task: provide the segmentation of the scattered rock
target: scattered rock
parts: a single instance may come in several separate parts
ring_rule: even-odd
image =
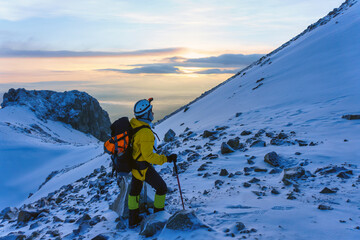
[[[284,170],[284,175],[282,180],[286,186],[287,185],[293,184],[293,181],[295,181],[299,179],[300,178],[305,175],[305,171],[304,168],[300,167],[292,167],[294,168],[289,168]]]
[[[351,177],[349,176],[344,172],[341,172],[336,176],[343,179],[348,179]]]
[[[247,182],[251,183],[255,183],[260,182],[260,179],[253,177],[255,178],[253,178],[249,181]]]
[[[91,239],[92,240],[107,240],[110,238],[108,236],[101,234],[98,235]]]
[[[234,138],[236,139],[232,139],[228,140],[227,144],[233,149],[235,150],[240,149],[240,145],[239,138]]]
[[[266,147],[266,142],[261,140],[257,140],[251,144],[250,147]]]
[[[255,172],[266,172],[269,170],[265,169],[256,167],[254,169]]]
[[[0,219],[11,220],[16,219],[18,214],[18,209],[14,207],[7,207],[3,209],[0,214]]]
[[[165,135],[164,138],[164,142],[170,142],[175,140],[176,133],[171,129],[169,129]]]
[[[25,223],[30,221],[36,219],[41,212],[32,212],[23,210],[22,209],[19,213],[17,221],[19,224],[19,222],[23,222]]]
[[[332,210],[334,209],[330,206],[325,205],[321,204],[318,206],[318,209],[323,210]]]
[[[239,112],[235,114],[235,117],[239,117],[243,114],[240,112]]]
[[[222,186],[224,183],[224,181],[220,180],[216,180],[214,184],[217,189],[221,188],[219,187]]]
[[[208,138],[216,134],[218,132],[205,130],[202,135],[203,138]]]
[[[142,221],[141,224],[141,229],[139,234],[146,237],[150,237],[154,235],[165,226],[166,223],[170,216],[167,212],[163,211],[162,211],[151,215],[147,218]]]
[[[182,210],[178,212],[177,212],[172,216],[171,216],[166,224],[165,228],[167,229],[176,230],[190,230],[205,229],[209,231],[213,231],[209,226],[205,225],[202,221],[197,218],[194,211],[186,210]]]
[[[228,154],[234,152],[235,150],[230,147],[227,143],[223,142],[221,146],[221,153],[224,154]]]
[[[325,194],[327,194],[336,193],[337,191],[332,190],[326,187],[321,191],[320,192],[320,193]]]
[[[280,162],[281,160],[277,153],[273,151],[274,152],[267,153],[264,157],[264,161],[272,166],[277,167],[281,166],[280,165]]]
[[[246,189],[247,188],[251,186],[251,184],[247,182],[244,182],[243,185]]]
[[[54,223],[57,222],[63,222],[65,221],[56,216],[53,217],[53,221]]]
[[[277,195],[281,193],[276,189],[274,187],[271,191],[271,193]]]
[[[290,192],[288,195],[287,199],[289,200],[293,200],[296,199],[296,198],[293,192]]]
[[[192,162],[192,161],[196,161],[196,160],[200,159],[201,155],[197,153],[193,153],[192,155],[191,153],[187,159],[187,161]]]
[[[301,155],[301,153],[299,152],[295,152],[295,155]]]
[[[342,118],[349,120],[359,120],[360,119],[360,115],[354,115],[348,114],[350,115],[343,115]]]
[[[229,174],[227,170],[225,169],[221,169],[220,174],[218,175],[223,176],[227,176]]]
[[[242,131],[240,135],[242,136],[246,136],[252,134],[252,132],[250,131],[245,130],[243,131]]]
[[[92,219],[91,218],[88,214],[85,213],[83,216],[76,221],[76,224],[80,224],[88,221]]]
[[[282,169],[278,168],[274,168],[268,173],[271,174],[275,174],[283,172],[282,171]]]
[[[201,159],[206,160],[210,159],[208,160],[210,160],[218,158],[220,156],[217,154],[213,154],[211,153]]]
[[[235,176],[235,174],[231,173],[230,173],[228,177],[229,178],[231,178]]]
[[[198,171],[205,171],[207,166],[209,166],[205,163],[201,165],[197,170]]]
[[[265,193],[260,191],[252,191],[254,194],[260,197],[263,196],[265,196]]]
[[[243,231],[241,230],[245,229],[245,225],[241,222],[236,222],[236,223],[235,227],[238,232]]]

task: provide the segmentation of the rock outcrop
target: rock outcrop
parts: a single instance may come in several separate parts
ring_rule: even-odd
[[[109,138],[110,130],[110,120],[107,112],[103,110],[97,100],[86,93],[75,90],[66,92],[59,92],[44,90],[39,91],[35,90],[28,91],[22,88],[16,89],[11,88],[3,97],[3,102],[0,107],[4,108],[10,106],[25,106],[35,113],[37,117],[43,120],[49,120],[60,121],[71,125],[73,128],[82,132],[91,134],[100,140],[105,141]]]

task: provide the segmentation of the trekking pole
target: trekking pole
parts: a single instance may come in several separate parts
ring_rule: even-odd
[[[178,175],[178,172],[176,163],[174,160],[174,168],[177,179],[178,184],[179,188],[180,195],[182,203],[183,210],[185,210],[183,199],[182,194],[180,183]]]
[[[144,198],[145,196],[144,202],[145,212],[148,213],[147,200],[147,185],[148,184],[144,183]]]

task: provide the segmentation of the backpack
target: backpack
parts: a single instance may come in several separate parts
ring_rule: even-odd
[[[126,117],[122,117],[114,122],[110,127],[111,129],[111,138],[104,143],[104,151],[111,155],[112,165],[113,168],[112,173],[115,172],[121,176],[124,176],[130,173],[132,169],[139,169],[137,162],[141,155],[136,158],[138,159],[133,159],[132,154],[132,143],[133,137],[137,132],[143,128],[151,128],[148,126],[143,126],[135,128],[132,128],[128,118]]]

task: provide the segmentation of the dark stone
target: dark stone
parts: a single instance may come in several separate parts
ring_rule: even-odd
[[[57,222],[63,222],[65,221],[56,216],[53,217],[53,221],[54,223]]]
[[[175,140],[176,133],[171,129],[169,129],[165,135],[164,138],[164,142],[170,142]]]
[[[196,216],[194,211],[184,210],[182,210],[177,212],[172,216],[171,216],[166,224],[165,228],[167,229],[176,230],[182,230],[182,231],[186,230],[190,230],[205,229],[209,231],[213,231],[210,227],[206,225],[201,221]]]
[[[224,154],[228,154],[234,152],[235,150],[230,147],[227,143],[223,142],[221,146],[221,153]]]
[[[345,172],[341,172],[336,176],[343,179],[349,179],[350,178]]]
[[[260,197],[263,196],[265,196],[264,192],[256,191],[252,191],[254,194]]]
[[[295,152],[295,155],[301,155],[301,153],[299,152]]]
[[[265,169],[264,169],[256,167],[254,169],[255,172],[266,172],[269,170]]]
[[[255,183],[260,182],[260,179],[253,177],[255,178],[253,178],[248,182],[251,183]]]
[[[36,219],[41,212],[33,212],[21,210],[19,213],[17,222],[20,223],[18,222],[23,222],[25,223],[30,221]]]
[[[308,143],[305,141],[296,139],[295,141],[300,145],[298,146],[308,146]]]
[[[235,176],[235,174],[231,173],[230,173],[228,177],[229,178],[231,178]]]
[[[318,209],[323,210],[332,210],[334,209],[330,206],[320,204],[318,207]]]
[[[202,135],[203,138],[208,138],[216,134],[218,132],[213,131],[213,132],[206,130],[205,130]]]
[[[221,188],[219,187],[222,186],[224,183],[224,181],[220,180],[216,180],[214,184],[217,189]]]
[[[236,223],[235,227],[238,232],[243,231],[241,230],[245,229],[245,225],[241,222],[236,222]]]
[[[213,154],[211,153],[201,159],[206,160],[207,160],[210,159],[208,160],[217,159],[219,157],[218,154]]]
[[[227,170],[225,169],[221,169],[220,174],[218,175],[223,176],[227,176],[229,174]]]
[[[271,191],[271,193],[277,195],[281,193],[276,189],[274,187]]]
[[[145,219],[141,222],[141,229],[139,234],[146,237],[150,237],[154,235],[160,230],[162,230],[166,223],[170,215],[166,212],[164,211],[162,211],[151,215]]]
[[[277,153],[273,151],[274,152],[267,153],[264,157],[264,161],[272,166],[277,167],[281,166],[280,165],[280,160],[281,160]]]
[[[293,200],[297,198],[295,197],[293,192],[292,192],[290,194],[289,192],[287,199],[289,200]]]
[[[288,135],[282,132],[280,133],[276,136],[276,138],[281,139],[287,139],[288,137]]]
[[[239,112],[235,114],[235,117],[239,117],[243,114],[240,112]]]
[[[272,132],[266,132],[266,134],[265,135],[270,138],[274,138],[274,135],[276,135]]]
[[[261,140],[257,140],[251,144],[250,147],[266,147],[266,142]]]
[[[91,218],[88,214],[85,213],[83,216],[76,221],[76,224],[80,224],[88,221],[92,219]]]
[[[360,115],[343,115],[342,118],[349,120],[359,120],[360,119]]]
[[[326,187],[321,191],[320,192],[320,193],[325,194],[327,194],[336,193],[337,191],[332,190]]]
[[[18,210],[17,208],[11,207],[7,207],[3,209],[0,214],[0,219],[11,220],[15,219],[16,217],[17,219]]]
[[[233,149],[235,150],[240,149],[240,145],[239,138],[234,138],[236,139],[232,139],[228,140],[227,144]]]
[[[199,159],[200,159],[201,155],[197,153],[193,153],[192,155],[191,153],[187,159],[187,161],[191,161],[189,162],[195,161]]]
[[[264,132],[265,134],[265,130],[261,129],[253,136],[258,137],[260,137]]]
[[[242,136],[246,136],[251,134],[253,132],[245,130],[243,131],[242,131],[240,135]]]
[[[101,234],[98,235],[91,239],[92,240],[107,240],[110,238],[108,236]]]
[[[247,182],[244,182],[243,185],[246,189],[247,188],[251,186],[251,184]]]
[[[349,170],[343,167],[333,166],[329,165],[331,166],[329,166],[322,168],[318,168],[315,172],[315,173],[319,173],[321,175],[325,175],[333,173],[336,173],[341,171],[345,171]]]
[[[197,171],[205,171],[207,166],[207,164],[205,163],[203,164],[199,167]]]

